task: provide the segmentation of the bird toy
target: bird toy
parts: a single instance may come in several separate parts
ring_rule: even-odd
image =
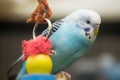
[[[52,45],[50,39],[47,39],[50,37],[46,36],[48,37],[43,36],[39,37],[36,37],[35,30],[38,27],[39,23],[43,24],[47,22],[48,24],[49,29],[50,31],[52,27],[51,24],[50,20],[49,20],[52,14],[51,10],[48,5],[47,0],[38,0],[39,3],[37,7],[33,13],[32,13],[30,18],[28,18],[27,22],[36,22],[36,23],[33,29],[33,39],[31,39],[27,41],[26,40],[22,41],[22,45],[23,55],[24,53],[23,61],[26,60],[26,69],[28,74],[50,74],[52,70],[52,61],[50,57],[52,54],[52,49],[51,51]]]
[[[19,78],[16,79],[19,80],[34,80],[36,78],[36,80],[47,80],[45,79],[50,80],[48,79],[53,80],[55,80],[55,77],[52,75],[42,75],[45,74],[50,74],[52,70],[52,61],[50,56],[52,55],[53,51],[52,49],[51,51],[52,46],[51,42],[49,38],[49,35],[45,37],[46,36],[36,37],[35,30],[39,25],[41,22],[41,24],[45,24],[48,23],[49,33],[51,29],[52,28],[50,20],[49,20],[52,14],[52,12],[48,4],[47,0],[38,0],[39,3],[36,9],[35,10],[27,20],[28,23],[33,22],[35,22],[36,23],[33,29],[33,39],[31,39],[27,41],[28,40],[23,40],[22,43],[22,51],[24,56],[22,58],[23,61],[26,61],[26,68],[27,74],[31,74],[32,75],[23,76]],[[9,72],[12,70],[12,66],[16,64],[16,61],[11,67],[9,71],[8,70],[8,74],[9,76]],[[41,75],[36,75],[36,74],[40,74]],[[33,77],[34,79],[32,79]],[[48,78],[49,77],[51,78]],[[38,78],[40,79],[37,79]]]
[[[23,53],[24,55],[23,60],[26,60],[26,68],[28,73],[50,73],[52,69],[52,62],[50,58],[50,54],[51,56],[50,52],[52,51],[50,51],[52,47],[51,43],[49,39],[47,40],[46,41],[46,37],[36,37],[35,41],[34,39],[30,39],[29,41],[25,41],[25,39],[22,43]]]

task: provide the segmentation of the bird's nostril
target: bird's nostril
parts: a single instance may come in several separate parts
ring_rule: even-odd
[[[87,33],[90,29],[91,28],[84,28],[84,29]]]

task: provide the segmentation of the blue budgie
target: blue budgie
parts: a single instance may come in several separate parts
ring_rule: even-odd
[[[86,53],[93,43],[97,35],[101,21],[101,19],[99,15],[95,12],[90,10],[83,9],[76,11],[72,13],[65,18],[54,23],[53,28],[51,32],[52,33],[53,33],[50,38],[51,42],[52,42],[53,50],[57,51],[55,56],[52,56],[53,66],[52,74],[53,73],[55,73],[65,69],[70,66],[73,62],[80,58],[80,56],[81,56]],[[46,31],[44,31],[42,35],[46,34],[47,33],[47,29]]]
[[[56,53],[55,55],[51,57],[53,62],[53,68],[52,72],[53,74],[58,72],[61,71],[65,70],[67,68],[74,62],[78,59],[84,54],[86,53],[93,43],[98,33],[100,24],[101,24],[101,19],[98,13],[95,12],[90,10],[84,9],[80,9],[70,14],[66,17],[63,19],[59,20],[54,23],[53,22],[53,27],[51,31],[50,39],[52,43],[52,49],[56,51]],[[24,63],[20,72],[18,76],[18,78],[26,73],[25,62]],[[48,34],[48,30],[47,29],[40,35],[42,36],[46,36]]]

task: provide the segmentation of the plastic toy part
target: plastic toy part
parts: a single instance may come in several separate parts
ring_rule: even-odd
[[[35,73],[39,74],[37,73],[42,74],[50,74],[50,73],[52,69],[52,61],[49,55],[41,54],[37,54],[39,55],[29,56],[26,62],[26,67],[28,74],[37,74]]]
[[[20,77],[18,80],[56,80],[56,77],[53,75],[49,75],[37,74],[31,74],[29,75],[25,75]]]

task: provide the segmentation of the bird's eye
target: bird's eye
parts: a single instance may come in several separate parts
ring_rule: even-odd
[[[85,21],[88,23],[86,24],[90,24],[90,21],[89,20]]]

